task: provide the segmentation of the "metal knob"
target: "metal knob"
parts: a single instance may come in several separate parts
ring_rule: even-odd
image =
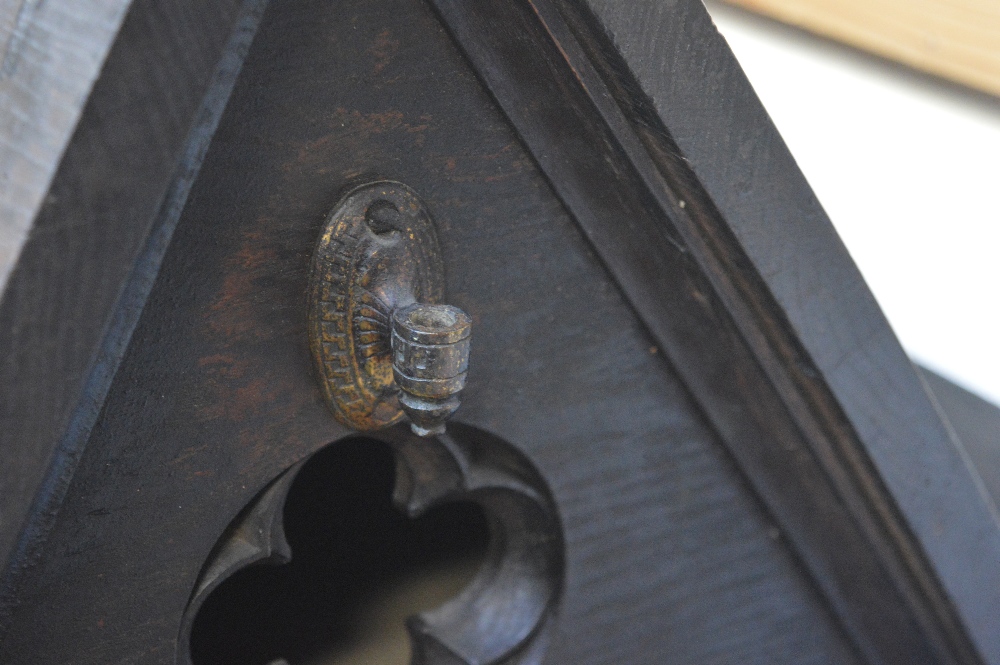
[[[394,379],[400,389],[399,400],[403,410],[410,419],[413,432],[422,437],[444,433],[446,421],[460,405],[458,395],[466,384],[471,336],[471,319],[464,311],[449,305],[434,305],[415,303],[393,311],[391,341]]]

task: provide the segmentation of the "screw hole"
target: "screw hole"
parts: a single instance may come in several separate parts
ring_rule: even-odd
[[[392,202],[383,199],[374,202],[368,208],[366,212],[365,221],[370,230],[377,236],[388,236],[399,232],[403,226],[400,219],[401,215],[398,209]]]

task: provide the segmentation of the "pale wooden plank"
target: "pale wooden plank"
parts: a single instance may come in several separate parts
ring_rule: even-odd
[[[860,48],[913,67],[1000,96],[1000,3],[995,0],[726,0],[724,1]]]
[[[43,2],[39,0],[0,0],[0,295],[19,255],[63,153],[131,0],[75,0],[71,2]]]

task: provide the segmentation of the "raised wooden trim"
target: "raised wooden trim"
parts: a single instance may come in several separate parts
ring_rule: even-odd
[[[992,507],[836,235],[700,2],[636,3],[590,0],[589,12],[578,3],[544,0],[468,4],[452,0],[433,0],[441,16],[625,294],[791,542],[856,645],[870,662],[951,663],[1000,662],[1000,641],[995,632],[1000,534]]]
[[[130,8],[52,182],[0,302],[0,452],[0,566],[0,625],[12,601],[19,572],[30,566],[55,517],[129,341],[238,74],[268,0],[181,1],[167,4],[138,0]]]
[[[650,113],[659,117],[683,160],[723,216],[757,275],[770,293],[825,386],[854,430],[837,435],[847,450],[858,447],[871,462],[883,488],[926,557],[986,662],[1000,663],[1000,595],[1000,524],[996,507],[971,469],[968,459],[931,402],[924,385],[893,334],[864,281],[728,48],[698,1],[621,3],[610,0],[588,0],[608,36],[612,39],[640,89],[636,96],[651,102],[647,112],[636,119],[643,124]],[[788,361],[785,365],[801,387],[810,383],[810,369]],[[628,35],[645,35],[632,43]]]
[[[0,27],[0,296],[15,264],[93,86],[132,0],[81,0],[70,3],[48,3],[37,0],[0,0],[0,15],[4,20]]]
[[[1000,3],[988,0],[722,0],[727,2],[871,52],[915,68],[1000,96]]]

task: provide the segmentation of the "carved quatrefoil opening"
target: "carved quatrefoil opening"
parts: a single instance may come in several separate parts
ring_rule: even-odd
[[[540,662],[557,604],[563,573],[562,536],[552,501],[539,475],[515,448],[481,431],[456,423],[445,436],[421,440],[402,426],[380,433],[381,440],[353,438],[336,442],[278,476],[232,523],[206,562],[182,622],[177,661],[181,665],[317,665],[385,663],[424,665],[519,665]],[[398,619],[414,611],[425,610],[407,619],[408,645]]]

